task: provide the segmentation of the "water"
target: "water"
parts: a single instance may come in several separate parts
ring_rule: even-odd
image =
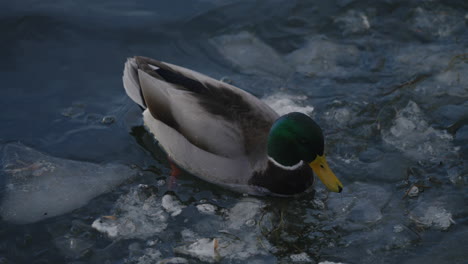
[[[465,263],[467,257],[468,215],[466,183],[468,147],[468,63],[468,6],[466,1],[368,1],[337,0],[324,3],[305,1],[271,1],[262,3],[253,1],[145,1],[134,3],[120,1],[40,1],[25,0],[0,3],[0,80],[0,157],[0,263],[247,263],[418,263]],[[234,84],[258,96],[279,112],[301,111],[311,115],[325,130],[329,163],[345,186],[343,194],[328,194],[319,182],[315,187],[318,192],[288,199],[251,197],[228,191],[183,173],[175,184],[169,181],[170,168],[165,156],[142,126],[140,109],[125,95],[121,81],[124,60],[132,55],[144,55],[187,67]]]

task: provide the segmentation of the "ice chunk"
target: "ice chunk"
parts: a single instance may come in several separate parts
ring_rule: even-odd
[[[454,56],[461,53],[467,52],[466,48],[453,45],[451,46],[440,44],[428,44],[426,45],[414,45],[396,46],[393,52],[395,54],[393,58],[396,64],[393,70],[399,73],[398,75],[406,77],[401,81],[405,82],[412,79],[416,76],[421,76],[422,73],[440,72],[444,70],[450,62],[453,57]],[[431,81],[427,84],[435,89],[434,84],[431,77]],[[417,86],[418,96],[421,91]],[[440,92],[444,92],[442,87]]]
[[[302,252],[304,253],[295,254],[291,255],[290,258],[292,262],[298,262],[309,263],[311,262],[311,258],[306,254],[308,253]]]
[[[189,264],[188,260],[180,257],[172,257],[174,258],[169,258],[158,261],[157,264]]]
[[[237,238],[233,238],[233,236],[226,236],[214,238],[204,238],[198,239],[194,242],[188,245],[184,245],[174,248],[175,253],[194,257],[206,262],[215,262],[224,258],[234,260],[245,260],[250,259],[254,256],[267,254],[266,250],[270,247],[268,241],[262,239],[254,232],[237,234],[234,237],[241,236]]]
[[[167,194],[162,197],[162,206],[166,211],[167,212],[173,216],[173,217],[179,215],[185,207],[176,197],[172,195]]]
[[[80,256],[94,245],[94,241],[73,237],[69,237],[67,236],[65,237],[60,237],[55,239],[54,242],[55,246],[65,255],[72,258],[75,258]]]
[[[157,260],[160,260],[162,255],[160,251],[156,249],[152,248],[147,248],[144,250],[144,254],[142,256],[138,257],[135,263],[138,264],[153,264],[157,262],[155,261],[159,261],[156,263],[174,263],[172,262],[162,262]],[[183,262],[173,262],[176,263],[185,263]]]
[[[468,75],[464,73],[468,72],[468,65],[465,63],[460,63],[467,59],[465,54],[465,58],[459,54],[457,56],[453,56],[448,69],[441,72],[430,78],[418,85],[415,91],[422,96],[434,97],[435,96],[442,96],[467,97],[468,95],[468,87],[465,85],[468,81]],[[451,113],[452,118],[460,114],[458,113]]]
[[[113,212],[108,216],[104,216],[97,219],[92,223],[92,227],[99,231],[104,233],[113,238],[145,238],[161,232],[167,227],[167,220],[168,216],[162,208],[161,203],[155,194],[155,188],[147,185],[141,185],[131,189],[128,194],[123,195],[119,198],[114,206]]]
[[[402,151],[409,156],[413,157],[420,160],[426,159],[430,160],[440,158],[448,152],[454,152],[457,150],[451,145],[452,136],[447,133],[448,132],[436,130],[428,125],[424,118],[422,111],[415,102],[409,101],[406,107],[400,110],[397,114],[392,126],[388,129],[383,129],[381,133],[384,141]]]
[[[192,243],[187,246],[178,247],[174,249],[174,252],[180,254],[192,256],[196,257],[203,261],[213,262],[219,258],[219,254],[217,250],[218,248],[218,239],[214,238],[215,239],[203,238]]]
[[[429,10],[419,7],[415,8],[413,13],[414,15],[410,21],[411,25],[411,29],[419,34],[423,34],[427,36],[436,37],[446,37],[451,35],[458,29],[464,27],[464,23],[463,18],[460,14],[459,17],[454,10],[440,10],[435,9]]]
[[[292,71],[290,67],[286,64],[281,56],[272,48],[251,33],[246,31],[241,32],[236,34],[219,36],[211,39],[211,42],[216,49],[229,61],[234,65],[247,72],[257,74],[265,74],[285,76],[289,75]]]
[[[351,9],[346,12],[345,14],[334,19],[334,22],[339,26],[342,31],[343,35],[347,35],[359,33],[363,33],[370,29],[371,26],[368,18],[365,13]]]
[[[334,196],[330,197],[327,204],[330,210],[332,210],[335,214],[335,221],[348,230],[355,230],[362,229],[381,220],[383,216],[381,210],[389,201],[391,193],[382,187],[365,183],[356,182],[348,186],[347,189],[348,194],[344,197]]]
[[[282,93],[276,93],[261,99],[279,114],[282,115],[292,112],[301,112],[307,114],[311,114],[314,109],[312,106],[303,106],[297,102],[303,101],[308,98],[304,96],[295,96]]]
[[[341,107],[339,108],[335,108],[325,112],[324,114],[324,118],[328,120],[331,123],[341,127],[342,127],[350,122],[349,121],[353,118],[353,115],[349,109],[345,107]]]
[[[184,229],[181,233],[184,244],[173,249],[176,253],[197,258],[205,262],[214,262],[220,259],[243,260],[251,260],[252,257],[268,254],[267,250],[271,247],[268,241],[262,235],[256,224],[260,221],[260,217],[269,224],[271,219],[267,216],[261,217],[263,212],[264,203],[257,199],[248,197],[241,200],[231,208],[225,212],[225,219],[215,215],[203,216],[210,219],[209,228],[200,228],[199,224],[194,226],[197,230],[203,232],[202,236],[189,229]],[[194,241],[187,245],[187,241]],[[207,222],[205,219],[201,222]]]
[[[321,77],[323,76],[328,77],[332,76],[341,77],[349,77],[350,71],[358,68],[356,63],[359,62],[360,52],[356,46],[345,44],[337,44],[331,41],[318,38],[311,38],[304,47],[293,52],[286,57],[291,64],[296,66],[296,71],[308,76],[312,75]]]
[[[205,203],[206,204],[200,204],[196,206],[199,212],[205,214],[213,214],[215,213],[217,208],[214,205]]]
[[[418,187],[416,186],[412,186],[409,190],[407,194],[410,197],[415,197],[419,195],[419,191],[420,192]]]
[[[2,171],[6,186],[3,191],[3,197],[0,207],[0,214],[4,220],[19,223],[30,223],[69,212],[86,204],[93,198],[114,188],[125,180],[135,175],[135,171],[126,166],[118,164],[104,164],[104,165],[68,160],[49,156],[21,144],[11,143],[4,147],[1,161]]]
[[[243,226],[250,220],[254,219],[260,212],[264,205],[260,200],[247,198],[242,200],[238,203],[232,208],[230,210],[228,214],[228,222],[227,224],[230,229],[239,229]]]
[[[410,217],[415,223],[421,225],[425,227],[433,227],[437,229],[446,230],[456,222],[452,218],[452,214],[442,207],[437,205],[430,205],[428,208],[424,205],[420,205],[411,213]]]

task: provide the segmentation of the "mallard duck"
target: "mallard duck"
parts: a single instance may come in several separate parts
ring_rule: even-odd
[[[313,171],[330,191],[341,192],[344,187],[328,166],[324,153],[324,137],[320,126],[306,114],[295,112],[280,116],[266,104],[254,96],[236,87],[182,67],[144,57],[137,56],[126,60],[123,76],[123,82],[127,95],[144,109],[143,114],[144,124],[173,162],[186,171],[206,181],[241,192],[256,194],[291,195],[301,193],[311,188],[314,181]]]

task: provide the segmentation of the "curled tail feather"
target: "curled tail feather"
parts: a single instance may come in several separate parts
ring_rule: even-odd
[[[138,66],[135,58],[128,58],[124,68],[123,77],[123,82],[125,90],[128,96],[139,105],[145,109],[147,108],[141,89],[138,72]]]

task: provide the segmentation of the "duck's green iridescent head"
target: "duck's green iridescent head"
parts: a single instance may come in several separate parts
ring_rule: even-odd
[[[280,117],[273,125],[270,131],[268,139],[268,155],[278,163],[284,166],[293,166],[302,161],[307,162],[314,172],[329,190],[335,192],[341,192],[344,187],[328,166],[324,153],[324,139],[322,131],[319,125],[308,116],[302,113],[294,112]]]

